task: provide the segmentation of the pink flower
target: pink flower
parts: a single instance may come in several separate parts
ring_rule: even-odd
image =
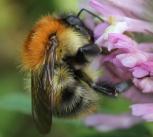
[[[153,17],[152,12],[153,2],[150,0],[127,0],[129,1],[121,0],[100,0],[98,1],[94,0],[90,0],[89,4],[93,9],[93,11],[99,14],[104,21],[95,25],[92,29],[94,33],[95,43],[99,45],[99,47],[106,48],[111,53],[108,55],[103,55],[98,58],[97,62],[101,65],[101,70],[102,68],[104,72],[104,76],[99,79],[108,80],[112,82],[112,83],[116,83],[124,81],[129,80],[133,81],[133,86],[130,87],[123,95],[134,103],[138,103],[131,107],[133,115],[138,116],[138,119],[141,118],[148,121],[153,121],[153,93],[153,42],[139,43],[136,41],[134,37],[130,37],[127,33],[135,32],[135,34],[141,33],[149,35],[153,35]],[[122,115],[118,117],[110,115],[101,114],[99,115],[92,116],[86,119],[86,123],[88,126],[92,126],[99,130],[111,130],[117,128],[125,128],[124,124],[121,122],[127,119],[135,124],[135,117],[129,120],[126,114],[126,117]],[[125,125],[128,127],[130,124]],[[116,117],[117,121],[114,121]]]
[[[132,52],[136,51],[136,49],[137,43],[133,40],[125,35],[121,34],[113,33],[109,33],[108,40],[108,47],[109,51],[115,49],[120,49],[125,51],[123,52]]]
[[[102,60],[111,62],[118,67],[127,69],[128,72],[132,72],[131,73],[134,78],[142,78],[148,76],[152,76],[153,72],[153,53],[150,53],[143,51],[142,47],[140,48],[139,49],[139,44],[125,35],[121,34],[117,34],[113,33],[112,35],[110,32],[107,43],[107,47],[109,51],[116,50],[113,54],[113,52],[109,55],[105,57],[102,57]],[[139,86],[139,84],[136,84],[136,86]]]
[[[133,81],[135,85],[141,89],[143,93],[151,93],[152,92],[153,94],[153,77],[148,77],[141,79],[136,79],[136,77]]]
[[[144,104],[135,104],[131,106],[133,115],[137,116],[141,116],[144,120],[151,121],[153,121],[153,103],[148,103]]]
[[[105,22],[103,23],[102,23],[96,26],[94,30],[94,37],[97,38],[100,36],[102,35],[100,34],[103,34],[105,30],[109,25],[109,24]]]
[[[121,69],[131,73],[131,79],[133,79],[133,82],[137,88],[138,87],[143,93],[148,93],[153,92],[153,54],[151,51],[152,48],[148,47],[153,45],[148,43],[144,44],[139,44],[125,35],[121,34],[117,34],[113,33],[113,34],[110,33],[108,37],[107,46],[108,50],[111,51],[116,50],[116,51],[105,57],[102,57],[102,61],[103,59],[104,61],[113,63],[115,66],[120,68]],[[152,113],[151,115],[149,110],[145,116],[145,114],[141,117],[144,119],[148,121],[153,121]],[[132,109],[133,115],[137,114],[135,113],[137,109]],[[142,112],[143,110],[143,108],[148,107],[145,104],[144,107],[142,107]],[[135,97],[137,96],[131,96],[131,99]],[[136,106],[133,108],[137,108],[137,104]],[[105,43],[105,48],[106,46],[106,41]],[[143,48],[143,47],[145,47],[144,51]]]
[[[100,0],[100,4],[98,1],[92,0],[91,3],[92,8],[94,6],[101,11],[101,14],[106,13],[104,14],[109,16],[116,15],[124,16],[128,17],[135,18],[146,20],[151,20],[152,16],[152,8],[153,4],[151,0],[127,0],[129,1],[121,0],[117,0],[119,1],[113,0]],[[102,11],[103,9],[103,13]]]
[[[142,121],[140,118],[137,118],[131,115],[127,114],[116,115],[104,114],[95,114],[97,115],[87,117],[85,120],[85,124],[89,127],[95,127],[97,130],[102,131],[109,131],[117,129],[125,129],[130,127]]]
[[[136,104],[141,103],[141,104],[144,103],[153,103],[152,97],[153,99],[153,94],[149,94],[151,93],[147,94],[140,92],[140,90],[134,86],[133,86],[131,87],[127,90],[127,91],[123,93],[124,97],[125,97],[130,100],[133,101],[131,102],[135,104],[136,102]]]
[[[136,32],[151,33],[149,34],[153,33],[153,23],[150,21],[141,20],[141,19],[144,13],[145,14],[147,13],[144,11],[148,11],[147,15],[152,16],[152,11],[150,11],[146,10],[146,7],[150,6],[149,4],[145,6],[145,5],[138,1],[133,2],[132,0],[128,1],[127,2],[126,0],[127,4],[124,4],[126,3],[120,0],[117,2],[114,0],[102,0],[99,2],[95,0],[91,0],[90,2],[90,6],[96,11],[102,15],[103,19],[107,22],[109,22],[110,17],[114,17],[114,19],[118,22],[124,22],[128,25],[127,26],[126,30]],[[140,6],[134,6],[133,8],[133,3],[136,5],[142,5]],[[125,6],[121,7],[122,4],[127,6]],[[126,9],[123,8],[126,7]],[[128,9],[130,10],[125,10]],[[142,2],[144,3],[144,1]],[[137,10],[137,14],[136,12]],[[118,6],[119,5],[121,6]]]

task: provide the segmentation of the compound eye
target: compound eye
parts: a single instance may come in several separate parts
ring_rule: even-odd
[[[90,35],[87,29],[83,23],[80,19],[80,18],[77,17],[77,16],[69,15],[71,16],[67,16],[64,20],[70,25],[83,34],[87,36],[89,36]],[[90,41],[90,38],[89,39]]]
[[[82,24],[81,20],[75,16],[68,16],[66,20],[70,25],[76,26],[77,24],[77,26],[81,26]]]

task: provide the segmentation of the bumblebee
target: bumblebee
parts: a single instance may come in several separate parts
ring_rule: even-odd
[[[47,133],[50,131],[52,123],[52,115],[59,117],[74,117],[82,114],[91,112],[95,110],[95,108],[98,96],[97,93],[100,92],[109,95],[115,96],[117,92],[115,87],[105,82],[98,83],[94,80],[98,77],[95,71],[91,66],[91,63],[94,58],[102,53],[102,49],[95,44],[92,32],[85,26],[83,22],[79,17],[82,11],[86,11],[94,16],[94,14],[87,10],[83,9],[76,15],[69,15],[62,17],[45,16],[40,19],[33,28],[29,34],[27,38],[23,47],[22,59],[23,69],[30,71],[31,75],[32,104],[32,114],[37,127],[41,133]]]

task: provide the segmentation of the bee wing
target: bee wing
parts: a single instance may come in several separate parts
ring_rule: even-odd
[[[51,106],[51,93],[49,96],[48,94],[44,88],[42,87],[44,87],[43,82],[39,76],[40,75],[32,73],[32,114],[37,127],[40,132],[45,133],[49,132],[51,126],[52,120],[52,115],[51,111],[52,113]]]
[[[55,49],[56,45],[55,41],[50,41],[53,43],[47,51],[46,56],[45,63],[41,71],[39,72],[32,72],[31,85],[32,83],[32,112],[33,118],[39,131],[42,133],[47,133],[49,132],[51,128],[52,120],[53,101],[53,96],[54,92],[53,85],[54,65],[55,55]]]

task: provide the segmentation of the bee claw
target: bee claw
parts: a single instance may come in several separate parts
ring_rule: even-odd
[[[129,81],[125,81],[115,84],[115,87],[118,93],[118,94],[123,92],[127,90],[127,89],[133,85],[132,82],[133,81],[127,80]]]

